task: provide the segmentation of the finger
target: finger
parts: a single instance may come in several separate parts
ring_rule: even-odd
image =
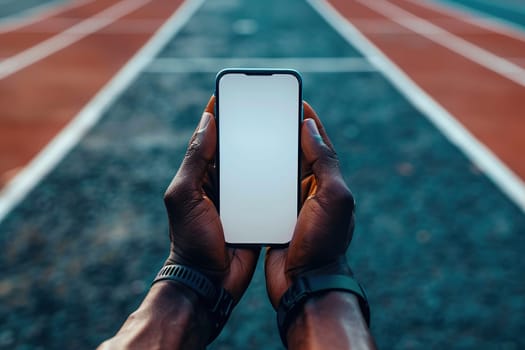
[[[215,101],[216,99],[214,95],[212,95],[209,100],[203,112],[204,113],[209,113],[213,115],[215,114],[214,107],[215,109]],[[195,129],[195,130],[191,138],[190,139],[190,145],[191,143],[191,142],[200,128],[200,122]]]
[[[213,115],[215,114],[215,103],[216,99],[215,95],[212,95],[209,100],[207,105],[205,109],[205,112],[207,112]]]
[[[301,141],[304,157],[311,167],[316,180],[316,186],[314,196],[308,198],[313,199],[310,205],[319,205],[326,210],[332,211],[332,215],[336,216],[336,209],[339,208],[345,212],[349,211],[353,212],[355,205],[353,196],[346,184],[341,173],[338,160],[336,154],[325,144],[313,119],[308,119],[303,122],[302,128]],[[301,215],[303,212],[302,209],[298,222],[301,221]],[[344,220],[348,217],[343,214]],[[294,238],[296,237],[294,232]]]
[[[208,164],[214,159],[216,147],[216,129],[214,117],[211,113],[204,112],[200,121],[198,129],[192,138],[183,161],[179,172],[181,177],[189,180],[193,179],[195,183],[201,183],[207,170]]]
[[[208,166],[214,159],[216,148],[216,127],[213,115],[205,110],[202,116],[198,126],[192,137],[184,158],[177,174],[168,188],[167,195],[178,189],[186,193],[192,193],[197,190],[201,190],[208,168]]]
[[[218,184],[217,177],[217,173],[215,165],[215,160],[209,163],[207,171],[203,183],[203,188],[206,194],[212,201],[217,208],[218,201],[217,194]],[[205,112],[209,113],[214,115],[215,111],[215,106],[216,98],[214,94],[210,98],[204,111]]]
[[[324,142],[331,150],[335,152],[335,148],[334,148],[332,143],[329,138],[321,121],[317,114],[311,106],[305,101],[303,101],[303,109],[304,113],[303,115],[303,119],[312,119],[314,120],[316,124],[320,134]]]
[[[230,266],[230,270],[223,284],[224,288],[230,292],[234,298],[235,302],[239,301],[247,288],[253,276],[255,270],[260,252],[260,248],[230,248],[230,255],[231,259]]]
[[[301,132],[301,144],[304,157],[307,163],[312,169],[320,185],[324,182],[331,180],[342,180],[342,176],[339,169],[338,159],[333,149],[328,146],[324,141],[315,121],[309,118],[304,120]]]
[[[286,260],[289,249],[283,249],[269,248],[266,253],[265,260],[265,269],[267,293],[274,308],[277,309],[281,297],[288,287],[288,282],[285,274],[286,268]]]

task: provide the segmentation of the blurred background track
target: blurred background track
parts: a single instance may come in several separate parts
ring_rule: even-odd
[[[190,0],[182,2],[154,0],[90,0],[45,2],[0,0],[0,95],[0,251],[0,349],[92,348],[116,331],[129,312],[137,306],[168,251],[168,238],[162,195],[181,160],[189,138],[214,87],[215,72],[227,66],[290,67],[303,71],[304,96],[318,111],[339,154],[343,173],[357,199],[357,228],[348,259],[368,290],[373,313],[372,330],[381,349],[465,348],[518,349],[525,347],[520,331],[525,328],[525,286],[523,282],[525,237],[524,153],[525,81],[524,5],[519,1],[462,0],[433,2],[408,0],[380,1],[301,0],[252,2],[236,0]],[[273,311],[267,300],[260,263],[252,284],[213,349],[280,349]]]
[[[525,34],[497,28],[491,29],[472,23],[468,18],[438,5],[419,1],[362,1],[350,2],[341,0],[332,2],[352,23],[442,106],[461,122],[474,136],[488,147],[523,179],[525,178],[525,164],[522,154],[515,150],[525,150],[525,117]]]
[[[111,0],[64,2],[33,21],[20,26],[7,22],[0,30],[0,103],[2,107],[0,149],[0,163],[1,185],[8,181],[42,149],[93,97],[152,36],[179,5],[181,1],[157,1],[143,0],[123,1]]]

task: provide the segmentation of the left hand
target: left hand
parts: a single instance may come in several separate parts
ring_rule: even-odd
[[[239,301],[251,281],[256,265],[260,249],[256,248],[244,249],[226,247],[223,229],[214,201],[217,195],[216,170],[214,163],[217,139],[215,120],[213,114],[215,97],[212,97],[208,103],[200,122],[190,141],[186,154],[178,171],[165,193],[164,200],[169,219],[171,247],[166,264],[181,264],[195,269],[204,274],[218,286],[222,286],[233,296],[235,303]]]

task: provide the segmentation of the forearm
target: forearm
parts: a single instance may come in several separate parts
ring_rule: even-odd
[[[307,300],[302,310],[288,328],[287,337],[289,349],[375,349],[375,345],[364,320],[357,299],[353,294],[345,292],[330,291],[319,296],[315,296]]]
[[[101,344],[98,350],[119,349],[204,349],[210,334],[210,329],[207,311],[199,303],[198,296],[185,287],[172,282],[163,281],[155,283],[138,309],[130,315],[122,327],[114,337]]]

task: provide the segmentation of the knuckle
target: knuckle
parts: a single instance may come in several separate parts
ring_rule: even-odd
[[[187,197],[189,191],[186,188],[186,187],[178,177],[176,177],[173,182],[168,188],[164,194],[164,201],[166,205],[171,205]]]
[[[325,150],[324,154],[320,155],[314,162],[318,167],[323,168],[339,168],[339,161],[335,152],[331,150],[327,147],[325,145]]]
[[[333,149],[332,149],[326,145],[324,145],[325,158],[329,161],[333,163],[338,166],[339,162],[338,156],[335,150]]]
[[[327,184],[326,189],[328,195],[330,199],[336,206],[346,208],[353,211],[355,207],[355,202],[354,197],[352,193],[348,187],[342,179],[335,179],[337,180],[331,181]]]
[[[165,204],[169,204],[171,202],[173,195],[174,185],[173,183],[169,185],[165,192],[163,196],[163,199]]]
[[[200,147],[200,143],[199,143],[197,138],[193,138],[190,143],[186,151],[185,156],[184,158],[186,159],[191,158],[197,153]]]

